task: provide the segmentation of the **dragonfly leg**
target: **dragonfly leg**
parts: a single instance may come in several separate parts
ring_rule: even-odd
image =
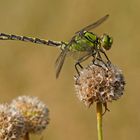
[[[96,58],[100,61],[107,67],[107,65],[103,59],[102,58],[99,52],[98,53],[98,58]]]
[[[96,63],[95,62],[96,58],[98,61],[98,58],[97,58],[93,55],[92,63],[97,66],[101,67],[102,66]]]
[[[104,54],[105,58],[107,59],[107,63],[110,64],[111,62],[106,54],[104,50],[101,49],[100,52]]]
[[[75,68],[78,74],[79,76],[80,74],[77,66],[79,66],[82,70],[83,68],[83,66],[78,62],[75,63]]]
[[[93,64],[97,66],[102,67],[100,64],[95,63],[95,60],[97,60],[101,62],[107,67],[107,65],[103,60],[99,52],[97,52],[95,56],[95,54],[91,55],[93,56],[93,61],[92,59]]]
[[[82,67],[81,63],[86,60],[93,55],[91,54],[89,54],[89,53],[85,55],[78,59],[76,63],[75,64],[75,68],[78,74],[79,75],[80,75],[79,71],[77,67],[78,66],[82,69],[83,69],[83,65]]]

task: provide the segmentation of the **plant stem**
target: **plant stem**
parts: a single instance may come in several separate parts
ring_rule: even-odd
[[[102,103],[98,102],[96,105],[97,121],[97,130],[98,136],[98,140],[103,140],[102,126]]]
[[[24,140],[29,140],[29,133],[26,133],[24,137]]]

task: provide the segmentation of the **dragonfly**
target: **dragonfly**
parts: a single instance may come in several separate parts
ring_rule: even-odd
[[[107,34],[104,33],[103,35],[99,36],[98,36],[92,32],[89,31],[95,28],[108,19],[109,15],[107,14],[99,19],[95,22],[87,26],[76,32],[72,38],[71,37],[70,41],[58,41],[42,39],[24,36],[21,36],[12,34],[0,33],[0,40],[17,40],[21,41],[30,42],[38,44],[44,44],[42,45],[52,46],[60,49],[61,51],[55,63],[56,71],[56,78],[58,78],[63,65],[66,57],[67,56],[69,55],[74,57],[76,61],[75,64],[75,68],[78,74],[79,74],[79,72],[78,67],[83,68],[83,65],[82,67],[81,63],[86,60],[90,57],[93,57],[93,63],[97,60],[104,62],[102,56],[103,54],[108,63],[110,61],[106,54],[106,51],[110,49],[112,45],[113,41],[113,38]]]

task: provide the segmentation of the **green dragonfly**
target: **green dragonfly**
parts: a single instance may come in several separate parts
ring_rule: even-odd
[[[16,35],[10,34],[0,33],[0,40],[16,40],[29,42],[46,45],[51,46],[53,46],[61,49],[61,52],[57,59],[55,63],[56,69],[56,78],[58,78],[66,57],[68,55],[73,55],[76,60],[75,64],[75,68],[79,75],[78,67],[83,68],[81,64],[81,62],[85,61],[87,59],[92,56],[93,58],[93,64],[95,60],[98,60],[104,62],[103,57],[102,59],[102,54],[104,55],[108,63],[110,61],[105,52],[105,51],[110,49],[112,45],[113,41],[112,37],[106,34],[104,34],[101,36],[100,37],[93,33],[89,31],[89,30],[93,29],[98,26],[106,20],[109,16],[110,15],[105,15],[105,16],[101,18],[95,22],[87,26],[76,32],[69,42],[61,41],[46,40],[42,39],[29,37]]]

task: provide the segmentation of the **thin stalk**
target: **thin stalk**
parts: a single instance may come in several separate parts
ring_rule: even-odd
[[[103,140],[103,136],[102,127],[102,103],[98,102],[96,105],[97,119],[97,130],[98,136],[98,140]]]

